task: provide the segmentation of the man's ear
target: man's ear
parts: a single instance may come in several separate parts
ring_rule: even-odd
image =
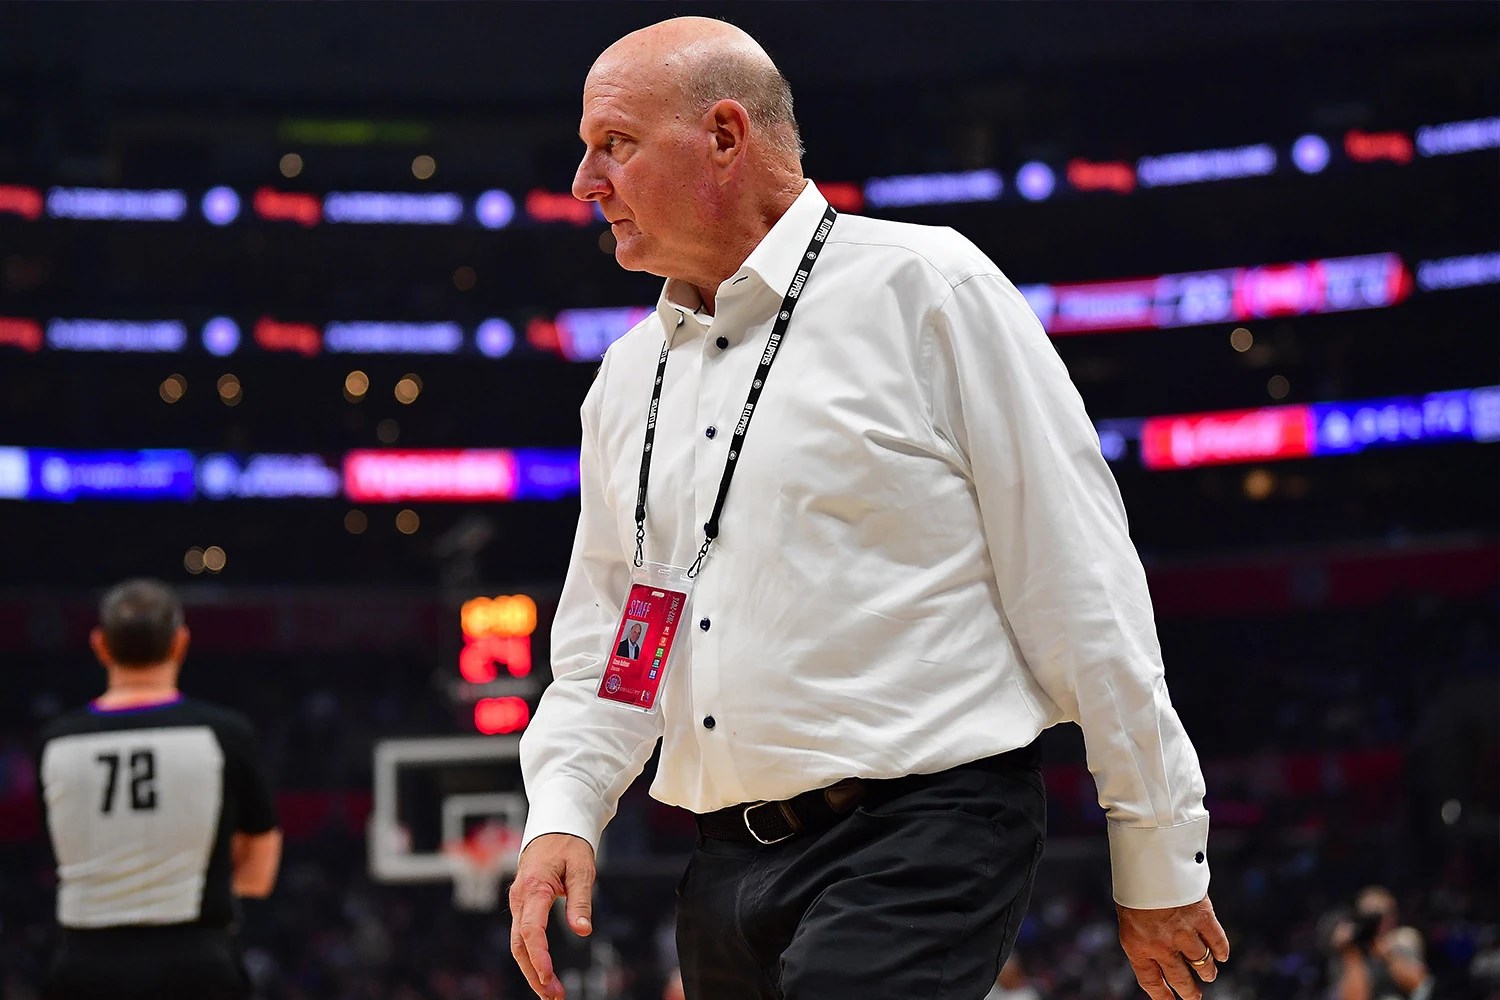
[[[171,661],[180,664],[185,659],[191,638],[189,629],[184,625],[179,628],[173,640],[171,651]]]
[[[90,633],[90,647],[102,666],[108,668],[112,660],[104,639],[104,634],[101,628],[93,628]]]
[[[742,162],[751,126],[748,111],[738,102],[732,99],[722,99],[711,106],[705,114],[705,126],[713,141],[711,156],[714,165],[726,174],[732,172],[738,164]]]

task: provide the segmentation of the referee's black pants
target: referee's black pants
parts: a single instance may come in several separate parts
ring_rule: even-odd
[[[1046,804],[1034,746],[936,773],[869,783],[869,794],[854,812],[823,832],[768,846],[701,838],[678,888],[677,941],[687,1000],[981,1000],[995,984],[999,968],[1015,941],[1042,851]]]
[[[43,1000],[248,1000],[252,991],[235,940],[228,930],[184,925],[63,931],[60,946],[42,993]]]

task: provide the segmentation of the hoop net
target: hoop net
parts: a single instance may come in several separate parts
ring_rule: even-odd
[[[454,888],[453,901],[456,908],[476,912],[491,912],[498,907],[501,883],[507,870],[513,867],[520,844],[520,833],[500,823],[486,822],[463,838],[444,845],[443,852],[449,866]]]

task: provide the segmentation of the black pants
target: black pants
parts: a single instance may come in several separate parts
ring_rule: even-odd
[[[1035,750],[1027,748],[934,774],[871,783],[871,793],[857,810],[827,831],[767,847],[701,838],[679,886],[677,939],[687,1000],[981,1000],[995,983],[999,967],[1013,946],[1029,897],[1044,838],[1045,803]]]
[[[227,930],[187,926],[169,927],[114,928],[99,930],[65,930],[43,993],[44,1000],[244,1000],[250,996],[250,986],[234,940]]]

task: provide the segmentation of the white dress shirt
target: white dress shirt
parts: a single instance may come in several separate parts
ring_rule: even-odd
[[[521,743],[530,810],[525,839],[560,831],[597,843],[619,797],[663,739],[653,797],[701,813],[738,803],[781,799],[852,776],[882,778],[933,772],[1029,744],[1049,725],[1079,722],[1108,823],[1116,900],[1133,908],[1183,905],[1203,898],[1209,881],[1204,783],[1195,753],[1169,700],[1145,577],[1094,428],[1064,366],[1022,296],[981,251],[954,231],[841,214],[806,284],[751,423],[715,541],[697,579],[688,628],[677,639],[656,714],[643,714],[595,697],[627,592],[635,546],[635,500],[648,405],[664,336],[669,348],[654,447],[644,549],[646,560],[688,567],[702,544],[733,431],[777,311],[827,202],[811,182],[735,274],[720,285],[712,318],[691,286],[668,280],[654,312],[609,349],[583,407],[581,512],[572,557],[552,632],[553,678]]]

